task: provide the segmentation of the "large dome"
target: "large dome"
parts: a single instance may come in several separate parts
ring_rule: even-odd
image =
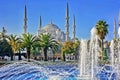
[[[45,30],[54,29],[58,29],[60,28],[56,25],[51,23],[52,24],[49,24],[42,28]]]
[[[51,22],[51,23],[47,25],[41,29],[40,33],[44,33],[42,34],[47,33],[51,34],[51,37],[56,39],[57,41],[64,42],[65,40],[66,34],[62,31],[61,30],[59,27]]]

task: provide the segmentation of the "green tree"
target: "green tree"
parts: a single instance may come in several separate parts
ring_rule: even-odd
[[[8,42],[4,39],[5,40],[0,40],[0,56],[4,56],[2,57],[7,56],[11,56],[12,52],[12,49]]]
[[[56,46],[57,42],[54,38],[51,38],[51,36],[48,32],[48,34],[42,34],[38,36],[38,38],[40,46],[41,47],[43,48],[44,56],[44,61],[45,61],[49,60],[47,58],[47,53],[48,49],[52,49],[54,52],[55,47],[52,46]]]
[[[76,44],[75,51],[74,49],[75,60],[77,60],[78,62],[79,58],[79,54],[80,42],[78,38],[76,38],[74,44]]]
[[[5,56],[5,55],[10,56],[11,56],[11,60],[13,60],[12,54],[12,50],[10,45],[9,44],[6,39],[8,36],[6,34],[7,31],[6,30],[3,26],[2,28],[2,32],[0,34],[0,55]]]
[[[21,60],[21,53],[22,45],[20,39],[17,44],[18,50],[18,60]]]
[[[69,54],[73,53],[73,54],[77,53],[77,50],[78,46],[77,42],[75,43],[71,41],[68,41],[64,43],[62,47],[62,56],[63,56],[62,60],[65,61],[66,61],[65,54]]]
[[[103,53],[104,50],[103,45],[103,41],[105,38],[105,37],[108,33],[108,24],[105,22],[107,21],[99,20],[96,25],[97,33],[97,34],[101,40],[101,43],[102,55],[104,55],[104,51]],[[103,61],[103,56],[102,58]]]
[[[38,55],[40,55],[41,49],[40,45],[38,48],[38,46],[34,46],[33,48],[32,46],[31,55],[36,61]]]
[[[15,35],[11,34],[11,35],[7,37],[9,45],[11,45],[12,51],[13,52],[11,56],[12,58],[14,54],[15,55],[16,52],[19,51],[19,44],[20,38],[19,38]]]
[[[55,62],[55,54],[56,52],[60,52],[60,44],[56,42],[56,44],[53,44],[51,47],[53,54],[53,62]]]
[[[30,58],[31,48],[36,44],[37,40],[36,41],[36,36],[33,35],[29,33],[27,34],[23,34],[21,40],[22,47],[26,49],[27,53],[27,61],[31,61],[29,60]]]

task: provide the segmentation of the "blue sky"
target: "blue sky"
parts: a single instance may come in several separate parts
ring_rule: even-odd
[[[92,27],[96,24],[98,20],[105,20],[109,25],[108,30],[109,28],[109,33],[106,39],[110,40],[111,39],[113,38],[113,21],[115,17],[118,24],[118,21],[118,16],[120,8],[120,0],[25,0],[1,0],[0,3],[0,30],[1,32],[3,25],[7,30],[7,34],[15,34],[19,35],[22,34],[23,30],[23,26],[24,10],[24,6],[26,2],[27,10],[27,17],[28,21],[27,22],[27,27],[28,25],[27,31],[34,34],[37,32],[39,21],[39,16],[43,17],[42,18],[42,25],[43,27],[48,24],[50,23],[51,19],[54,24],[58,25],[61,30],[64,31],[65,31],[65,24],[66,6],[66,2],[68,2],[69,6],[69,14],[70,20],[69,18],[70,28],[70,35],[71,37],[72,29],[72,25],[73,15],[75,15],[76,19],[76,36],[81,39],[82,38],[89,39],[90,37],[90,31]],[[117,24],[117,29],[118,27],[118,25]]]

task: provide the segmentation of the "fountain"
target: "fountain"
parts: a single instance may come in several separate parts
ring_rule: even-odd
[[[114,40],[112,40],[111,43],[110,47],[111,53],[111,64],[113,67],[115,62],[114,59],[115,61],[114,54],[114,49],[115,43],[114,45]]]
[[[80,79],[94,80],[95,78],[95,72],[94,74],[95,70],[95,68],[97,72],[98,60],[98,53],[99,49],[100,49],[98,45],[99,45],[98,42],[98,38],[96,34],[96,30],[94,26],[91,31],[91,38],[89,44],[87,40],[81,40],[80,49],[80,63],[79,61],[80,67],[80,77],[79,75]]]
[[[12,79],[19,80],[27,80],[31,79],[38,80],[79,80],[77,79],[82,80],[120,80],[120,44],[120,40],[116,40],[116,43],[113,39],[110,43],[109,50],[110,50],[109,55],[109,60],[108,58],[109,63],[104,65],[101,65],[100,62],[101,53],[101,49],[99,46],[99,38],[96,34],[96,29],[94,26],[91,31],[91,39],[89,40],[82,39],[80,45],[80,58],[78,65],[77,63],[72,64],[74,63],[60,62],[58,64],[58,62],[50,64],[48,63],[31,60],[31,62],[21,61],[17,61],[11,64],[5,65],[1,67],[0,68],[0,79],[5,80],[14,80]],[[119,37],[120,35],[120,27],[118,31]]]
[[[116,68],[117,74],[117,78],[120,80],[120,40],[119,38],[118,40],[118,44],[117,47],[118,45],[117,50],[118,54],[117,55],[117,60],[116,64],[117,70]],[[120,25],[119,23],[118,34],[118,35],[120,39]]]
[[[89,56],[88,51],[87,47],[88,48],[87,44],[87,40],[81,40],[81,42],[80,49],[81,47],[80,52],[80,75],[79,76],[82,80],[83,78],[86,79],[90,79],[90,74],[89,76],[90,72],[88,72],[90,67],[89,61],[90,62],[88,59],[89,57],[87,56]]]
[[[100,40],[98,36],[96,34],[96,29],[94,26],[91,31],[91,38],[89,43],[87,40],[81,40],[80,51],[80,62],[79,60],[80,68],[80,76],[79,74],[80,79],[85,80],[117,80],[115,79],[119,80],[119,78],[117,79],[116,77],[119,73],[120,71],[117,71],[120,69],[118,64],[119,64],[118,60],[119,62],[118,57],[116,61],[115,59],[116,59],[114,55],[116,54],[120,54],[116,52],[120,52],[120,48],[119,44],[117,46],[113,40],[112,39],[110,46],[110,54],[109,58],[110,56],[109,62],[110,62],[109,64],[101,65],[100,62],[100,57],[102,56],[101,49],[99,46],[99,40]],[[115,48],[115,46],[119,47],[119,48]],[[120,44],[120,41],[119,42]]]

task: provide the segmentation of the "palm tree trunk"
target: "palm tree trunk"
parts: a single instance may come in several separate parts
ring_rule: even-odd
[[[53,62],[55,62],[55,53],[53,53]]]
[[[47,58],[47,48],[44,48],[44,61],[48,61]]]
[[[65,54],[64,52],[63,55],[63,61],[66,61]]]
[[[19,50],[19,55],[18,53],[19,59],[20,60],[21,60],[21,56],[20,49]]]
[[[77,51],[76,53],[75,51],[75,60],[78,61],[78,56],[79,56]]]
[[[30,59],[29,61],[30,57],[30,49],[27,49],[27,60],[29,63]]]
[[[103,49],[104,51],[103,46],[103,39],[102,38],[101,43],[102,55],[102,64],[104,60],[103,61],[104,57],[104,53]]]
[[[101,43],[102,53],[104,49],[103,48],[103,39],[102,38]]]
[[[13,52],[11,52],[11,61],[13,61]]]

